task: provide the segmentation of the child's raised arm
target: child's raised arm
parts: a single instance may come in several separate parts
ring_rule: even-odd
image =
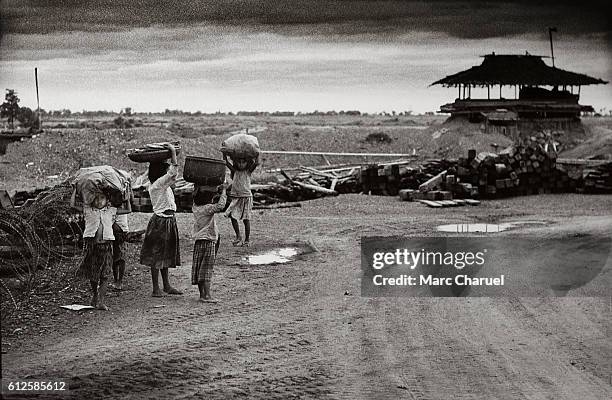
[[[235,167],[229,162],[227,154],[223,153],[223,158],[226,164],[226,165],[230,170],[233,174],[235,171]]]
[[[215,207],[214,212],[218,213],[224,211],[227,199],[227,194],[226,192],[229,185],[226,181],[222,185],[222,189],[218,202],[213,206]]]
[[[258,154],[258,156],[254,158],[249,161],[248,172],[251,173],[255,170],[260,163],[260,157]]]

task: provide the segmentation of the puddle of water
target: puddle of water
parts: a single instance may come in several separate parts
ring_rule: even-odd
[[[261,265],[279,263],[286,263],[292,260],[292,258],[298,254],[298,248],[288,247],[286,248],[275,249],[264,253],[250,256],[246,257],[249,264],[254,265]]]
[[[466,224],[451,224],[438,226],[437,230],[442,232],[461,233],[494,233],[503,231],[509,228],[501,224],[470,223]]]
[[[516,228],[521,225],[529,225],[536,224],[541,225],[546,224],[546,222],[538,221],[518,221],[514,222],[498,224],[474,223],[454,224],[442,225],[437,227],[437,230],[442,232],[459,233],[496,233],[508,230],[509,229]]]

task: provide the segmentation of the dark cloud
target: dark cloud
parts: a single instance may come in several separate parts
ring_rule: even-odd
[[[74,31],[104,32],[159,25],[188,25],[198,23],[211,23],[237,25],[247,28],[293,33],[292,26],[300,26],[299,35],[309,31],[317,35],[322,29],[330,34],[349,35],[373,31],[393,33],[411,30],[436,31],[463,38],[477,38],[503,36],[525,33],[546,32],[547,26],[557,26],[562,33],[579,34],[609,31],[606,1],[547,1],[533,2],[524,0],[508,1],[467,1],[434,0],[424,1],[396,0],[310,0],[306,1],[276,0],[105,0],[2,0],[2,32],[7,33],[44,33]]]

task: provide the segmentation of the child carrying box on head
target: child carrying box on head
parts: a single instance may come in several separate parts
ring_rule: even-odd
[[[224,214],[226,217],[230,217],[236,237],[232,244],[235,246],[250,246],[250,222],[253,203],[253,196],[251,190],[251,175],[259,163],[257,158],[250,159],[242,158],[233,159],[234,165],[229,162],[226,154],[224,152],[224,159],[229,169],[231,170],[232,184],[230,195],[231,202]],[[242,220],[244,225],[245,232],[244,241],[241,235],[238,220]]]
[[[218,250],[220,239],[215,217],[215,213],[223,212],[226,202],[226,190],[229,184],[225,182],[221,187],[221,195],[217,197],[217,187],[200,186],[196,184],[194,188],[192,213],[194,218],[194,228],[193,233],[195,241],[193,254],[192,273],[191,277],[192,285],[198,286],[200,296],[199,302],[218,302],[212,298],[210,285],[214,267],[215,259]]]

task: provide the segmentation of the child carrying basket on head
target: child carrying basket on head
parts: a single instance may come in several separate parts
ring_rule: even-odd
[[[226,190],[229,184],[225,182],[221,186],[222,190],[221,195],[217,197],[217,188],[197,185],[194,186],[193,203],[192,211],[194,219],[194,244],[192,270],[192,285],[198,286],[200,296],[199,302],[218,302],[212,298],[210,285],[213,272],[216,255],[220,244],[220,238],[216,222],[215,213],[222,213],[226,204]]]
[[[151,273],[153,289],[152,297],[162,297],[164,293],[181,296],[182,292],[169,285],[168,268],[174,268],[180,264],[179,240],[177,224],[175,219],[176,205],[171,185],[175,183],[178,175],[176,150],[174,146],[168,143],[166,147],[171,151],[171,165],[166,162],[153,162],[149,164],[148,176],[150,183],[148,190],[153,208],[153,215],[148,223],[140,255],[140,263],[151,268]],[[163,286],[163,293],[160,289],[158,279],[161,271]]]

